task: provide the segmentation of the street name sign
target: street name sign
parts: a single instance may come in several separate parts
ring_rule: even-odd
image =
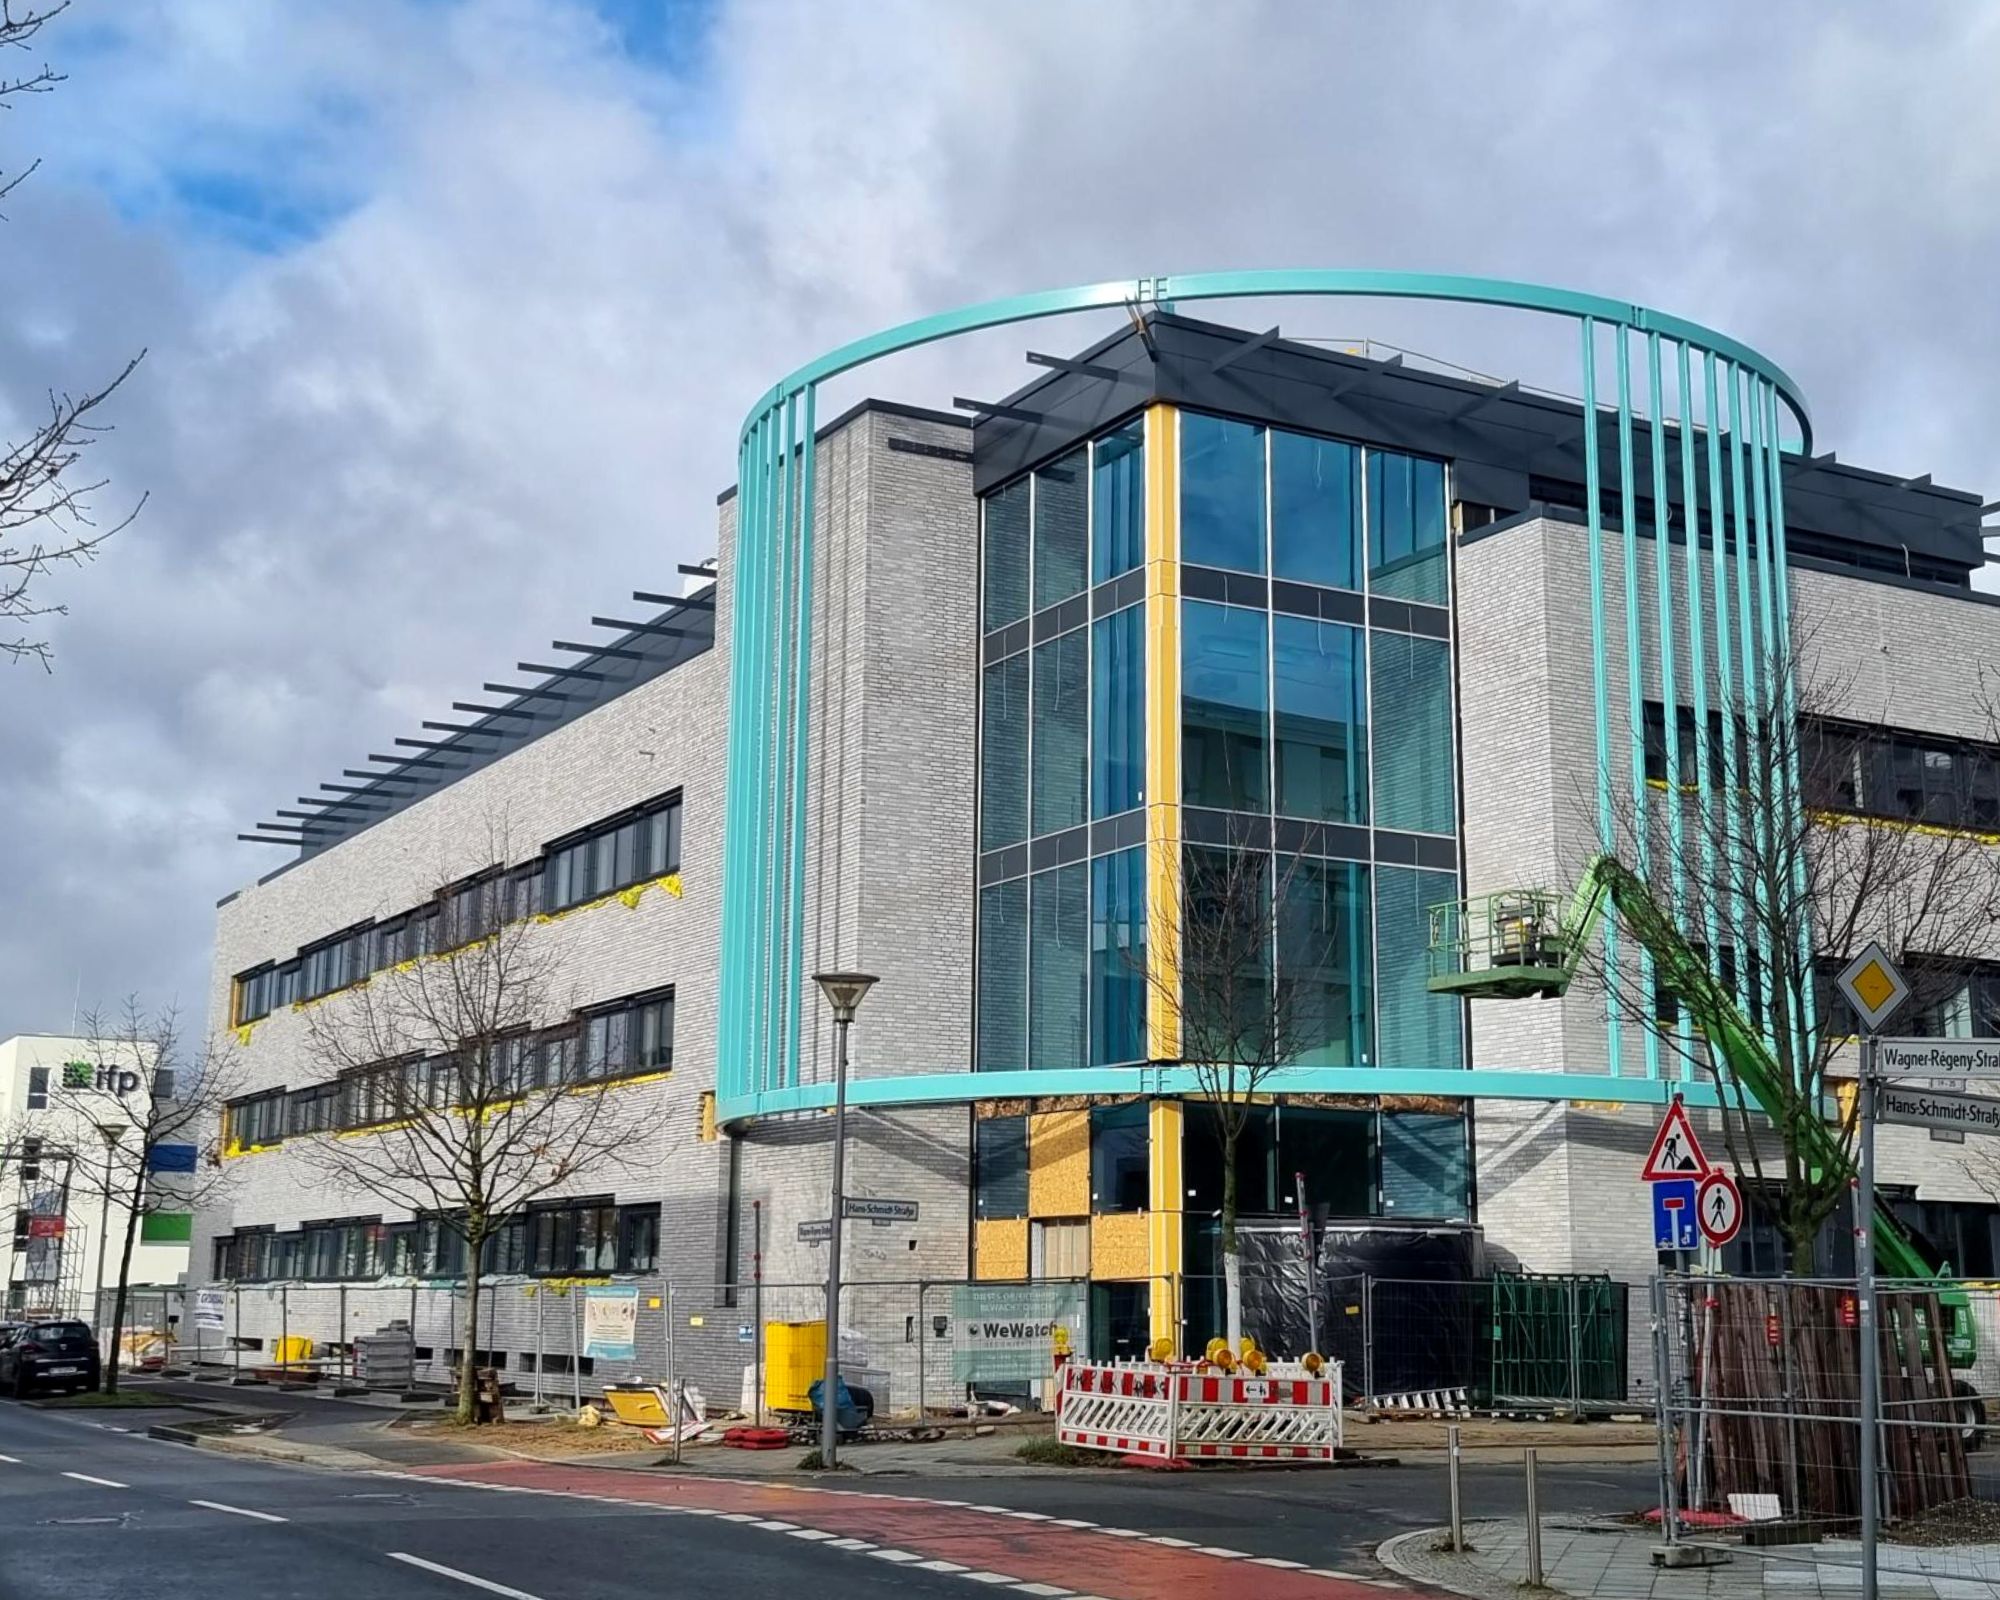
[[[1876,1114],[1881,1122],[1953,1131],[2000,1134],[2000,1099],[1884,1083],[1877,1090]]]
[[[799,1242],[813,1244],[829,1241],[831,1237],[832,1226],[831,1219],[801,1221],[797,1226],[797,1237]]]
[[[848,1196],[843,1200],[843,1216],[848,1219],[885,1223],[901,1221],[913,1222],[919,1219],[919,1203],[913,1200],[887,1199]]]
[[[1916,1038],[1882,1038],[1876,1042],[1875,1073],[1882,1078],[1949,1078],[2000,1077],[2000,1041],[1995,1040]]]

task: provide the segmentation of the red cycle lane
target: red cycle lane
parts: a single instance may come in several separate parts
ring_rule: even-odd
[[[1403,1588],[1387,1580],[1267,1565],[1245,1554],[1216,1555],[1049,1521],[865,1491],[719,1480],[531,1462],[504,1462],[469,1466],[418,1468],[412,1474],[498,1490],[527,1490],[615,1502],[635,1502],[782,1522],[929,1560],[952,1562],[980,1575],[1007,1575],[1019,1585],[1044,1586],[1030,1592],[1083,1594],[1115,1600],[1382,1600],[1385,1591]]]

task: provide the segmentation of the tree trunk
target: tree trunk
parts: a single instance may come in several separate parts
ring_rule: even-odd
[[[1238,1180],[1236,1168],[1236,1139],[1233,1134],[1224,1138],[1223,1185],[1221,1227],[1224,1276],[1226,1337],[1232,1352],[1240,1352],[1242,1337],[1241,1312],[1241,1274],[1237,1226]]]
[[[483,1239],[476,1244],[467,1239],[466,1300],[458,1376],[456,1415],[462,1425],[472,1425],[477,1419],[476,1396],[476,1376],[478,1368],[478,1319],[481,1282],[480,1258]]]
[[[138,1186],[143,1184],[143,1175],[135,1186],[128,1215],[120,1259],[114,1301],[110,1344],[100,1348],[102,1387],[107,1394],[116,1394],[118,1390],[119,1355],[127,1306],[130,1266],[141,1222],[141,1194]]]

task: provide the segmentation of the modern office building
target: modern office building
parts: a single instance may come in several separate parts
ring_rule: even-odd
[[[1255,859],[1271,924],[1263,977],[1297,997],[1279,1072],[1261,1081],[1237,1156],[1241,1209],[1272,1271],[1301,1196],[1328,1221],[1327,1271],[1463,1278],[1497,1265],[1643,1281],[1658,1265],[1639,1162],[1672,1093],[1711,1126],[1717,1091],[1593,997],[1472,1002],[1432,989],[1432,908],[1517,884],[1566,889],[1599,846],[1611,805],[1659,805],[1679,744],[1729,693],[1729,645],[1801,617],[1850,687],[1857,781],[1811,800],[1873,826],[2000,830],[2000,750],[1969,665],[2000,658],[2000,614],[1970,582],[1983,563],[1980,496],[1842,463],[1812,439],[1804,400],[1778,367],[1721,335],[1620,302],[1468,280],[1309,272],[1140,281],[980,308],[878,336],[803,368],[758,402],[721,507],[713,567],[514,673],[258,833],[296,854],[220,905],[212,1009],[254,1082],[217,1145],[242,1181],[196,1228],[196,1277],[402,1285],[451,1275],[438,1221],[323,1192],[296,1141],[370,1135],[368,1095],[311,1050],[311,1016],[392,965],[446,954],[467,891],[544,939],[566,994],[536,1036],[630,1120],[640,1159],[536,1205],[498,1266],[515,1277],[656,1274],[733,1307],[759,1241],[766,1282],[813,1282],[825,1256],[798,1227],[828,1214],[834,1028],[810,975],[840,968],[878,975],[853,1030],[848,1192],[916,1203],[916,1219],[854,1230],[849,1276],[877,1280],[1088,1278],[1093,1344],[1129,1353],[1159,1335],[1198,1345],[1214,1332],[1221,1155],[1180,958],[1189,921],[1214,921],[1219,863]],[[1398,294],[1487,303],[1582,332],[1579,381],[1558,394],[1195,319],[1194,302],[1289,294]],[[1069,354],[1023,350],[1038,375],[1006,399],[943,412],[874,398],[822,420],[820,388],[870,358],[959,332],[1096,308],[1117,326]],[[1957,1151],[1903,1129],[1884,1137],[1884,1167],[1966,1270],[1994,1270],[1996,1211]],[[523,1349],[522,1300],[499,1313],[495,1355]],[[2000,968],[1962,960],[1965,993],[1982,995]],[[266,1296],[243,1315],[247,1338],[275,1334]],[[1736,1256],[1767,1265],[1771,1236],[1753,1225]]]
[[[132,1156],[107,1161],[107,1140],[125,1141],[128,1153],[154,1086],[151,1052],[125,1041],[28,1034],[0,1039],[0,1212],[11,1220],[1,1321],[19,1314],[89,1315],[97,1284],[115,1289],[118,1259],[131,1217]],[[185,1282],[192,1222],[185,1200],[173,1203],[170,1175],[148,1191],[153,1204],[141,1215],[128,1278],[129,1285],[166,1286]],[[101,1255],[108,1236],[111,1255]]]

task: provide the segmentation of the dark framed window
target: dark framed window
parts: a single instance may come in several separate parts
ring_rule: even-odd
[[[406,1116],[427,1103],[431,1075],[427,1061],[411,1060],[380,1065],[343,1074],[337,1081],[338,1097],[337,1110],[338,1126],[344,1130],[377,1126]]]
[[[1028,610],[1030,519],[1030,481],[1024,477],[987,496],[983,502],[983,628],[989,631],[1020,619]]]
[[[1261,426],[1183,411],[1180,416],[1181,559],[1200,565],[1261,574],[1266,568],[1266,430]]]
[[[39,1138],[27,1137],[22,1139],[20,1146],[20,1175],[23,1182],[38,1180],[41,1175],[40,1159],[44,1142]]]
[[[542,1203],[528,1210],[528,1272],[556,1276],[607,1273],[616,1269],[620,1239],[618,1209],[608,1195]]]
[[[632,997],[583,1013],[580,1028],[580,1055],[572,1081],[593,1081],[671,1069],[673,1062],[674,993],[669,989]]]
[[[286,1115],[286,1092],[281,1088],[229,1101],[225,1107],[225,1138],[227,1143],[238,1146],[275,1144],[284,1138]]]
[[[657,1203],[622,1207],[620,1212],[617,1269],[624,1272],[651,1272],[658,1266],[660,1208]]]
[[[384,1230],[381,1257],[381,1270],[386,1276],[399,1277],[415,1276],[418,1268],[419,1225],[415,1220],[388,1225]]]
[[[1095,1213],[1133,1212],[1147,1208],[1149,1179],[1149,1106],[1143,1100],[1122,1105],[1093,1107],[1090,1114],[1091,1210]]]
[[[384,1230],[379,1216],[303,1223],[297,1236],[297,1268],[287,1275],[314,1281],[346,1281],[372,1279],[380,1274],[380,1246]]]
[[[1087,543],[1088,447],[1072,451],[1034,473],[1033,544],[1033,606],[1038,610],[1067,598],[1085,588]]]
[[[289,1136],[328,1131],[336,1125],[340,1090],[339,1082],[329,1082],[290,1093],[287,1099],[285,1132]]]
[[[43,1067],[29,1068],[25,1107],[27,1111],[47,1109],[50,1069]]]
[[[548,910],[564,909],[679,870],[682,798],[676,793],[551,845],[545,853],[544,902]]]
[[[1096,440],[1092,447],[1092,583],[1104,582],[1140,565],[1144,557],[1144,420],[1140,416]]]
[[[1808,806],[1890,819],[1919,821],[1935,826],[1987,830],[2000,828],[2000,746],[1906,731],[1814,719],[1801,728],[1801,776]]]
[[[980,1118],[975,1121],[975,1215],[982,1220],[1025,1218],[1028,1208],[1028,1172],[1025,1115]]]
[[[541,913],[543,909],[544,862],[538,860],[514,871],[507,879],[505,917],[511,921],[524,920]]]
[[[266,1017],[272,1008],[272,999],[275,986],[275,967],[267,962],[262,966],[240,975],[235,980],[234,1023],[240,1025]]]
[[[360,982],[372,970],[370,957],[373,929],[371,924],[349,930],[301,950],[298,999],[314,999]]]
[[[272,1009],[285,1005],[294,1004],[302,998],[301,962],[294,959],[279,965],[274,976],[272,991]]]
[[[492,868],[444,891],[438,897],[435,950],[441,952],[460,948],[488,935],[499,926],[506,905],[507,887],[500,868]]]
[[[1183,799],[1187,804],[1218,809],[1258,812],[1268,809],[1269,639],[1266,612],[1196,601],[1182,603]]]

